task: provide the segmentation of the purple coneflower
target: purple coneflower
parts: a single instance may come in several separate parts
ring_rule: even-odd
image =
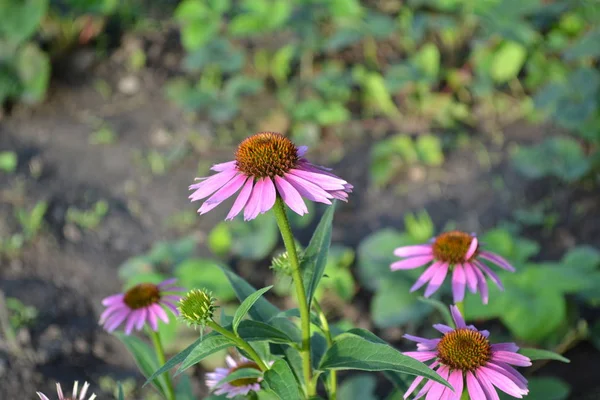
[[[260,213],[264,213],[272,208],[278,194],[296,214],[303,215],[308,212],[302,197],[312,201],[330,204],[332,199],[346,200],[353,187],[345,181],[329,172],[329,169],[312,164],[303,157],[307,150],[306,146],[296,147],[292,141],[278,133],[262,132],[251,136],[242,141],[235,154],[235,160],[215,165],[211,168],[218,173],[207,178],[196,178],[202,181],[188,187],[194,191],[189,197],[193,202],[209,197],[197,211],[201,214],[207,213],[241,189],[226,219],[231,220],[244,209],[244,220],[252,220]]]
[[[143,283],[135,286],[123,293],[110,296],[104,299],[102,303],[106,308],[102,314],[99,322],[108,332],[112,332],[125,321],[125,332],[128,336],[134,328],[140,331],[147,321],[154,331],[158,331],[158,318],[167,323],[169,320],[168,316],[162,306],[169,308],[176,315],[178,315],[177,309],[174,303],[182,297],[173,293],[184,289],[172,286],[177,279],[168,279],[156,285],[151,283]]]
[[[59,383],[56,384],[57,388],[58,400],[84,400],[87,393],[89,387],[89,383],[85,382],[78,396],[78,381],[75,381],[74,384],[72,394],[70,397],[64,396],[61,386]],[[50,400],[47,396],[40,392],[36,392],[41,400]],[[93,393],[88,400],[93,400],[97,397]]]
[[[486,265],[483,260],[491,262],[503,269],[514,272],[515,268],[499,255],[480,249],[478,239],[473,235],[459,231],[450,231],[439,235],[430,242],[432,243],[400,247],[395,250],[394,255],[405,258],[391,264],[391,270],[400,270],[413,269],[431,264],[418,279],[409,291],[413,292],[429,282],[425,292],[425,297],[429,297],[440,288],[449,270],[452,272],[452,284],[454,303],[463,301],[466,287],[474,294],[479,290],[484,305],[488,303],[489,294],[485,274],[503,291],[503,286],[497,274]]]
[[[529,358],[517,353],[519,348],[513,343],[505,343],[491,344],[488,339],[489,332],[484,330],[480,331],[471,325],[467,326],[457,307],[451,306],[451,312],[456,325],[456,330],[444,324],[437,324],[433,327],[444,334],[441,339],[429,339],[407,335],[403,336],[408,339],[417,342],[417,351],[403,353],[417,360],[423,362],[434,360],[430,368],[437,370],[438,374],[452,385],[454,391],[434,381],[428,381],[416,395],[415,400],[427,395],[426,400],[460,400],[464,389],[468,390],[470,400],[499,400],[496,388],[518,399],[528,394],[527,381],[513,366],[530,366],[531,362]],[[417,377],[405,393],[404,398],[408,398],[422,381],[424,377]]]
[[[225,394],[227,398],[233,398],[239,395],[246,395],[252,391],[256,392],[260,390],[260,383],[263,378],[246,378],[238,379],[217,386],[218,382],[226,377],[233,372],[242,368],[253,368],[260,371],[259,366],[254,362],[249,360],[242,356],[240,356],[239,362],[232,357],[228,355],[225,360],[229,368],[216,368],[214,372],[206,373],[205,377],[206,377],[205,383],[207,387],[217,395]]]

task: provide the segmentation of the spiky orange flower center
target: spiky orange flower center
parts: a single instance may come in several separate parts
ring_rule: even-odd
[[[239,378],[228,383],[233,386],[239,387],[253,384],[259,382],[259,378]],[[241,363],[237,366],[231,369],[230,373],[238,370],[244,368],[252,368],[260,371],[259,366],[255,362],[249,361],[247,362]]]
[[[155,285],[150,283],[143,283],[135,286],[128,290],[125,294],[124,298],[124,302],[132,309],[138,309],[146,307],[159,302],[161,297],[159,288]]]
[[[466,257],[473,238],[471,235],[460,231],[451,231],[443,233],[438,236],[433,244],[433,253],[436,259],[453,265],[454,264],[462,263],[466,261]],[[471,259],[475,257],[477,253],[477,249],[474,254],[469,258]]]
[[[473,371],[479,367],[486,365],[491,358],[491,345],[487,338],[477,331],[466,328],[461,328],[448,333],[444,335],[438,345],[438,358],[441,363],[453,369],[465,371]]]
[[[247,175],[257,178],[282,176],[296,166],[299,158],[297,154],[298,149],[288,138],[278,133],[268,132],[261,132],[247,138],[240,144],[236,152],[235,157],[238,169]]]

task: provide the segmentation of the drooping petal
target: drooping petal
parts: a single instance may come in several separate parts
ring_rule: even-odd
[[[506,342],[508,343],[500,343],[492,344],[490,348],[494,351],[503,351],[516,352],[520,349],[519,348],[516,344],[511,342]]]
[[[473,269],[477,277],[478,281],[478,289],[480,293],[480,295],[484,304],[488,304],[489,296],[488,287],[487,283],[483,274],[477,267],[473,267]]]
[[[235,169],[236,165],[236,161],[234,160],[235,161],[224,162],[226,163],[215,164],[210,168],[211,170],[221,172],[226,170]]]
[[[454,328],[451,327],[444,324],[435,324],[433,325],[434,329],[435,329],[444,334],[454,331]]]
[[[448,263],[443,263],[439,268],[435,275],[433,276],[426,289],[424,295],[425,297],[429,297],[438,290],[441,286],[447,274],[448,270]]]
[[[196,201],[207,197],[219,189],[226,184],[238,173],[237,170],[225,170],[214,175],[198,183],[194,184],[190,186],[190,190],[196,190],[188,197],[192,201]]]
[[[532,365],[531,360],[527,357],[518,353],[514,352],[502,351],[494,351],[492,357],[493,360],[504,362],[508,364],[519,366],[523,366],[523,367]]]
[[[298,214],[301,215],[308,213],[308,210],[302,198],[296,189],[288,182],[285,179],[275,175],[275,184],[279,194],[285,203],[291,209]]]
[[[453,319],[456,325],[457,329],[465,328],[466,324],[464,319],[457,306],[453,305],[450,308]]]
[[[230,197],[240,189],[246,181],[247,177],[243,174],[239,174],[233,178],[226,184],[206,200],[204,204],[212,204],[214,203],[219,204],[225,200]]]
[[[418,256],[406,259],[392,263],[390,267],[392,271],[399,270],[413,269],[418,268],[434,260],[432,255],[427,256]]]
[[[522,398],[527,392],[519,388],[515,382],[511,379],[505,375],[486,367],[479,367],[476,373],[483,375],[495,386],[502,391],[514,397],[518,398]]]
[[[477,289],[477,280],[478,282],[477,276],[474,271],[474,268],[471,263],[464,263],[463,266],[464,269],[467,286],[470,292],[472,293],[476,293]]]
[[[429,351],[417,351],[415,352],[405,352],[401,353],[403,354],[410,357],[422,362],[428,361],[436,357],[437,356],[437,352]]]
[[[487,400],[487,396],[480,385],[479,382],[473,374],[472,372],[468,371],[466,373],[466,379],[467,387],[469,394],[469,398],[472,400]]]
[[[432,386],[428,392],[426,400],[440,400],[446,388],[446,387],[436,382]],[[446,380],[448,379],[449,372],[449,368],[444,365],[442,365],[437,371],[442,378]]]
[[[245,182],[232,207],[225,220],[231,220],[237,216],[241,211],[247,203],[248,200],[252,192],[253,186],[253,179],[248,177]]]
[[[421,382],[424,378],[423,376],[417,376],[412,383],[406,391],[403,397],[405,399],[406,399],[413,393],[416,388]]]
[[[490,278],[497,286],[500,290],[504,290],[503,284],[502,283],[498,275],[483,263],[478,261],[474,261],[475,266],[477,267],[487,274]]]
[[[304,197],[312,201],[319,202],[327,204],[331,204],[330,199],[334,197],[331,194],[320,187],[304,179],[294,175],[290,174],[286,174],[285,179]]]
[[[122,303],[124,298],[124,294],[115,294],[117,295],[112,295],[107,297],[102,300],[102,305],[107,306],[109,306],[115,304]]]
[[[268,211],[272,208],[275,203],[276,199],[276,190],[272,180],[269,178],[264,178],[262,198],[261,207],[260,212],[264,213]]]
[[[426,255],[432,255],[433,253],[431,245],[414,245],[410,246],[405,246],[394,249],[394,255],[401,257],[419,256]]]
[[[326,190],[344,190],[344,186],[347,182],[339,178],[323,173],[317,173],[304,170],[296,169],[291,169],[288,173],[298,176],[307,180],[317,185]]]
[[[455,391],[453,392],[447,389],[448,394],[448,399],[453,400],[460,400],[463,390],[463,372],[458,370],[454,370],[449,374],[448,381]]]
[[[493,400],[500,400],[498,395],[494,387],[490,381],[485,374],[480,369],[475,370],[475,376],[486,396],[486,399]]]
[[[527,390],[527,379],[513,367],[505,363],[500,361],[496,361],[492,360],[486,364],[487,367],[494,369],[508,376],[523,390]]]
[[[262,199],[262,195],[264,184],[264,179],[259,179],[254,186],[252,193],[244,210],[244,220],[247,221],[251,220],[257,217],[260,212],[261,205]]]
[[[431,266],[427,268],[423,274],[421,274],[415,283],[410,289],[410,292],[415,292],[413,291],[417,290],[429,281],[435,274],[440,267],[441,269],[442,263],[438,262],[434,262]]]
[[[468,250],[466,254],[465,255],[465,261],[469,261],[476,251],[478,247],[478,239],[475,237],[473,237]]]
[[[515,272],[515,268],[506,260],[502,257],[496,254],[487,251],[483,251],[479,253],[481,257],[490,261],[502,268],[511,272]]]
[[[458,264],[454,266],[452,281],[453,298],[455,303],[463,301],[465,292],[466,283],[466,279],[464,270],[461,264]]]

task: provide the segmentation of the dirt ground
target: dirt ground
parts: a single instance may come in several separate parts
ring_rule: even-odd
[[[187,187],[197,174],[199,160],[206,164],[230,159],[230,148],[193,153],[187,143],[190,134],[212,141],[215,132],[209,123],[183,115],[180,110],[166,101],[162,90],[166,74],[150,68],[136,75],[138,87],[133,94],[121,94],[116,87],[128,75],[115,61],[109,60],[89,68],[85,79],[66,75],[56,81],[45,103],[34,108],[17,107],[0,121],[0,149],[18,152],[19,166],[15,175],[0,174],[0,236],[14,231],[13,206],[30,206],[43,199],[49,204],[44,231],[14,259],[1,259],[0,287],[7,297],[14,297],[38,309],[39,315],[32,327],[19,331],[18,338],[25,353],[18,358],[0,347],[0,399],[34,398],[36,390],[54,394],[54,381],[70,382],[76,379],[94,381],[107,374],[117,379],[137,375],[132,361],[117,340],[102,331],[97,322],[103,297],[120,290],[116,267],[130,257],[142,253],[158,240],[177,237],[175,230],[165,224],[166,217],[197,208],[187,202]],[[402,180],[403,195],[391,189],[379,190],[369,189],[367,148],[373,141],[368,132],[352,140],[341,139],[346,155],[335,167],[338,174],[354,184],[356,189],[349,203],[340,207],[335,220],[334,241],[353,246],[371,232],[384,226],[401,227],[404,212],[427,209],[438,228],[451,218],[465,230],[482,231],[509,217],[514,209],[549,197],[561,217],[558,227],[548,234],[534,228],[525,233],[544,244],[540,259],[555,260],[576,243],[600,246],[600,206],[597,194],[590,190],[563,187],[552,182],[527,182],[519,177],[506,159],[510,143],[526,143],[538,140],[554,127],[518,123],[504,128],[502,140],[482,126],[469,138],[484,147],[491,163],[482,163],[470,146],[450,152],[443,170],[411,169]],[[573,385],[573,399],[600,399],[597,371],[600,355],[589,343],[583,342],[566,354],[574,361],[569,365],[551,365],[538,370],[535,375],[556,374]],[[99,199],[107,200],[110,211],[96,230],[85,230],[66,222],[65,217],[69,205],[87,209]],[[179,147],[190,151],[162,176],[152,175],[136,154],[156,149],[160,151]],[[99,120],[110,126],[119,137],[112,145],[91,145],[88,138],[98,127]],[[192,229],[205,234],[225,215],[226,207],[197,219]],[[329,149],[325,146],[311,150],[310,157],[323,161]],[[97,89],[99,81],[107,82],[113,93],[107,96]],[[583,215],[572,212],[577,207],[586,209]]]

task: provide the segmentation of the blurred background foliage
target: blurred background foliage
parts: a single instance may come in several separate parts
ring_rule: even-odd
[[[121,35],[132,32],[177,33],[181,63],[169,72],[163,94],[188,115],[213,122],[217,145],[231,145],[252,132],[265,129],[286,132],[297,142],[318,147],[323,140],[350,141],[368,133],[376,139],[368,152],[369,184],[377,190],[398,185],[409,170],[443,168],[449,150],[470,146],[484,165],[488,154],[478,149],[473,137],[483,119],[496,134],[514,121],[547,122],[563,129],[529,144],[508,149],[512,165],[524,179],[549,179],[575,189],[600,190],[600,3],[595,0],[191,0],[176,1],[108,0],[0,0],[0,106],[43,102],[53,75],[60,72],[61,60],[76,49],[90,48],[101,55],[109,55]],[[549,199],[513,212],[513,216],[479,238],[487,247],[512,261],[519,273],[500,275],[507,293],[492,288],[488,307],[473,295],[466,298],[467,317],[490,324],[497,338],[514,337],[524,344],[564,351],[588,336],[600,349],[600,321],[588,327],[586,313],[600,305],[600,251],[589,246],[574,246],[558,260],[548,261],[538,242],[524,237],[527,229],[553,230],[560,220]],[[426,329],[432,316],[439,319],[439,297],[449,298],[449,286],[431,301],[408,291],[420,271],[390,272],[394,247],[425,242],[442,230],[457,228],[454,220],[436,228],[426,210],[405,215],[403,229],[387,228],[370,233],[355,247],[339,242],[331,249],[319,300],[341,325],[350,326],[356,318],[344,307],[361,296],[373,324],[381,330],[400,327]],[[243,268],[249,262],[270,265],[271,257],[280,255],[278,230],[270,214],[249,223],[238,221],[217,224],[206,236],[210,254],[197,256],[198,236],[184,234],[178,239],[156,243],[149,251],[125,261],[118,271],[126,287],[144,281],[156,282],[174,274],[185,288],[208,287],[220,301],[225,313],[236,299],[219,265],[228,264]],[[18,231],[0,241],[0,254],[11,256],[34,239],[42,224],[47,205],[41,201],[33,207],[15,209]],[[70,207],[67,218],[82,229],[95,230],[109,211],[108,203],[100,200],[85,210]],[[153,151],[136,153],[136,160],[154,175],[165,175],[171,165],[183,157],[179,147],[166,155]],[[549,378],[533,379],[530,399],[567,399],[570,390],[567,383]],[[360,375],[345,381],[339,392],[343,399],[376,399],[374,378]],[[196,336],[172,323],[160,326],[173,351]],[[289,303],[289,279],[283,271],[284,257],[275,275],[273,292]],[[119,138],[109,127],[101,125],[90,138],[90,145],[109,145]],[[128,56],[127,67],[133,71],[143,68],[148,59],[143,45]],[[0,172],[11,173],[18,167],[15,152],[0,152]],[[314,205],[305,219],[289,215],[298,232],[314,225]],[[29,323],[36,313],[12,301],[19,324]],[[168,223],[184,229],[192,225],[195,217],[182,214]],[[334,146],[327,156],[333,162],[341,160],[344,150]],[[206,151],[208,144],[190,137],[191,147]],[[208,369],[219,363],[218,356],[205,361]],[[198,169],[208,169],[204,159]],[[99,93],[107,89],[98,83]]]

